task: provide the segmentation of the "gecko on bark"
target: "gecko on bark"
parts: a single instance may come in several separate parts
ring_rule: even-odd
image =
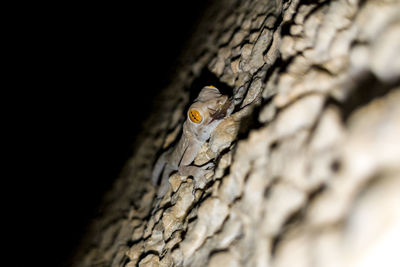
[[[215,164],[211,162],[201,166],[197,166],[192,164],[200,149],[204,143],[208,140],[215,129],[222,121],[225,118],[231,114],[234,108],[234,102],[226,95],[221,94],[219,90],[213,86],[205,86],[200,92],[198,96],[189,108],[187,113],[187,117],[183,125],[183,130],[182,135],[178,143],[173,147],[165,152],[159,157],[154,166],[152,176],[152,181],[154,185],[160,184],[157,193],[157,198],[160,199],[168,192],[169,183],[168,179],[172,173],[177,171],[182,176],[193,176],[195,184],[206,175]]]

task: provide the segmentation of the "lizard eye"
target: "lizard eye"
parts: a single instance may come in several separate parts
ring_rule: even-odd
[[[194,123],[201,123],[202,119],[203,119],[199,111],[194,109],[190,109],[188,113],[189,119]]]

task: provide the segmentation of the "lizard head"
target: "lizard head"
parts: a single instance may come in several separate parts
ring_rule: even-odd
[[[200,125],[201,123],[206,125],[229,116],[233,109],[233,103],[232,98],[230,98],[226,95],[222,95],[216,87],[212,86],[205,86],[201,91],[199,95],[194,102],[190,107],[188,111],[188,119],[191,123]]]

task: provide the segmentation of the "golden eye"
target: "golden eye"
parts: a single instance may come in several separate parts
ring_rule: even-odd
[[[202,119],[202,117],[200,113],[200,112],[194,109],[190,109],[188,113],[189,118],[192,122],[197,123],[201,123]]]

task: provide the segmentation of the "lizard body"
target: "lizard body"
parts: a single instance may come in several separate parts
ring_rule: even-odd
[[[157,194],[157,198],[162,198],[168,190],[168,179],[171,174],[176,171],[182,176],[193,176],[195,183],[207,173],[207,169],[213,166],[213,163],[209,163],[203,166],[192,165],[194,160],[203,144],[208,140],[215,129],[222,121],[226,117],[232,113],[234,106],[233,101],[226,95],[222,95],[218,89],[213,86],[206,86],[200,91],[199,95],[188,109],[187,116],[183,126],[182,136],[176,146],[164,152],[157,161],[154,167],[152,175],[152,182],[156,186],[161,178],[160,185]]]

